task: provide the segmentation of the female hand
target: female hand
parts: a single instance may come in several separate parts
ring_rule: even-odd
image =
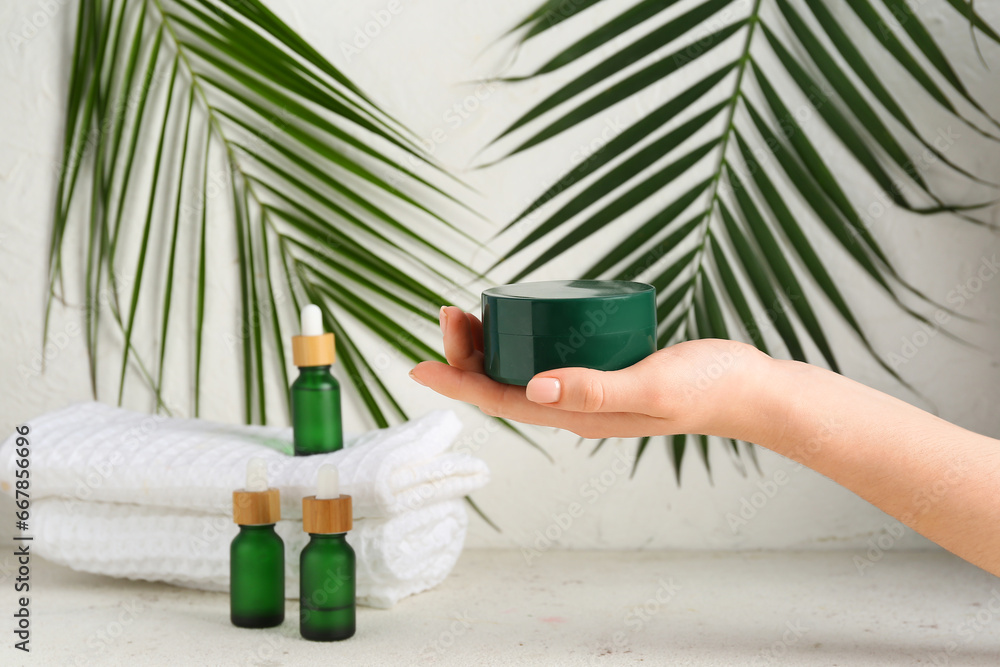
[[[832,372],[800,362],[773,360],[751,346],[724,340],[696,340],[669,347],[622,371],[604,372],[572,367],[540,373],[524,388],[494,382],[483,373],[482,326],[477,318],[453,307],[442,308],[441,321],[448,364],[425,361],[414,368],[410,377],[447,396],[475,404],[488,414],[513,420],[562,428],[590,438],[702,433],[752,441],[804,464],[838,482],[932,540],[994,574],[1000,575],[1000,531],[987,529],[1000,523],[1000,505],[995,496],[1000,481],[1000,441],[964,430],[904,402]]]
[[[420,362],[409,374],[414,380],[446,396],[477,405],[485,414],[515,421],[562,428],[587,438],[620,437],[698,433],[745,439],[758,411],[759,392],[755,390],[765,379],[772,360],[752,346],[728,340],[708,339],[685,342],[659,351],[625,370],[607,372],[580,368],[566,368],[539,373],[524,387],[502,384],[490,379],[483,371],[482,325],[478,318],[455,307],[443,307],[440,316],[447,364],[431,361]]]

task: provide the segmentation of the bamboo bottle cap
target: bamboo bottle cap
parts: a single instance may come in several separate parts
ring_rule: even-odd
[[[301,335],[292,337],[293,362],[296,367],[326,366],[335,363],[335,345],[333,333],[325,333],[317,336],[305,336]]]
[[[332,534],[345,533],[352,529],[352,500],[350,495],[339,495],[339,497],[326,499],[319,499],[315,496],[303,497],[303,528],[305,532],[315,534]]]
[[[304,306],[300,314],[301,326],[301,335],[292,337],[293,360],[296,367],[328,366],[333,364],[335,359],[335,347],[333,333],[323,333],[323,318],[321,309],[315,303]]]
[[[254,491],[238,490],[233,492],[233,510],[234,522],[240,525],[264,525],[277,523],[280,519],[280,496],[278,488],[269,488],[263,491]]]

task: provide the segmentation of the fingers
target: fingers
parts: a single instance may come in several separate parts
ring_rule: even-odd
[[[600,371],[583,368],[569,368],[547,371],[533,377],[526,387],[526,398],[530,401],[556,409],[587,413],[634,412],[655,415],[655,404],[656,388],[644,381],[641,363],[619,371]]]
[[[450,365],[462,370],[477,373],[483,373],[482,334],[482,325],[475,316],[468,315],[458,308],[453,306],[442,307],[439,318],[444,339],[445,357]]]
[[[519,389],[518,403],[523,406],[529,404],[542,405],[558,410],[578,412],[636,412],[656,414],[649,399],[651,393],[649,387],[643,387],[639,371],[641,363],[621,371],[605,372],[579,368],[558,369],[540,374],[530,381],[525,391]],[[478,318],[453,306],[445,306],[440,310],[440,321],[444,342],[445,356],[449,365],[461,371],[483,374],[482,324]],[[451,396],[482,406],[482,401],[456,396]],[[491,384],[500,387],[504,386],[489,380]]]
[[[483,326],[481,320],[471,313],[464,313],[469,322],[472,334],[474,347],[479,351],[482,352],[484,348],[483,339]]]
[[[425,361],[417,365],[410,374],[413,379],[448,397],[477,405],[489,414],[505,418],[515,413],[525,412],[525,417],[538,417],[556,411],[525,400],[523,387],[498,383],[482,373],[464,371],[456,367],[435,362]]]
[[[468,372],[439,362],[425,361],[417,365],[409,374],[413,379],[445,396],[477,405],[488,415],[520,422],[566,429],[588,438],[608,437],[615,434],[624,437],[635,435],[646,435],[658,432],[662,427],[651,418],[633,415],[615,414],[582,414],[540,405],[527,399],[524,388],[495,382],[482,373]]]

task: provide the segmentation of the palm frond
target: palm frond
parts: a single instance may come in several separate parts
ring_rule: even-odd
[[[840,368],[816,294],[890,376],[906,383],[873,346],[851,303],[858,294],[843,293],[825,258],[833,247],[850,257],[873,288],[907,314],[925,321],[917,306],[934,303],[899,273],[872,230],[872,216],[851,192],[858,173],[881,193],[879,207],[895,206],[917,216],[948,215],[983,225],[974,212],[997,194],[995,180],[963,166],[900,101],[903,94],[921,97],[965,132],[997,142],[1000,126],[965,84],[918,14],[901,0],[811,0],[744,3],[730,0],[643,0],[592,29],[514,81],[560,73],[564,82],[504,129],[491,144],[509,160],[660,84],[671,94],[537,196],[500,234],[513,235],[498,266],[514,265],[514,280],[523,278],[601,233],[606,241],[593,265],[579,268],[580,277],[646,280],[658,288],[659,345],[700,337],[743,338],[768,351]],[[522,42],[587,11],[594,3],[565,3],[551,0],[519,24]],[[948,0],[951,9],[967,19],[972,33],[1000,43],[1000,37],[965,0]],[[979,201],[952,202],[940,194],[945,179],[963,180],[983,192]],[[678,477],[688,437],[667,438],[667,451]],[[850,178],[828,163],[833,152],[852,163]],[[738,442],[728,441],[727,452],[743,466]],[[707,439],[696,439],[708,467]],[[756,466],[752,448],[743,451]]]
[[[442,211],[468,210],[455,193],[457,182],[436,167],[402,127],[258,0],[82,0],[78,16],[50,260],[50,311],[54,297],[64,296],[63,259],[75,226],[86,240],[86,339],[93,391],[97,393],[101,331],[110,330],[122,341],[117,367],[119,402],[138,377],[159,400],[169,382],[189,382],[194,389],[192,411],[198,415],[203,396],[207,311],[225,304],[225,294],[209,286],[235,275],[240,323],[236,340],[242,357],[244,418],[250,424],[287,410],[287,398],[275,402],[265,387],[289,382],[283,347],[294,330],[298,308],[308,301],[322,305],[328,328],[338,336],[339,373],[350,382],[377,426],[404,416],[402,407],[367,359],[358,335],[370,333],[411,361],[441,357],[407,322],[435,324],[440,305],[454,301],[477,276],[462,261],[477,244],[467,230],[448,223]],[[177,338],[192,340],[190,361],[179,374]],[[153,336],[138,336],[153,321]],[[448,284],[452,299],[438,293]]]

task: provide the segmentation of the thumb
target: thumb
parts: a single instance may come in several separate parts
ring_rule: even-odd
[[[644,390],[636,372],[632,368],[616,371],[601,371],[583,368],[564,368],[541,373],[533,377],[526,386],[526,398],[531,401],[564,410],[583,412],[645,412],[648,390]]]

